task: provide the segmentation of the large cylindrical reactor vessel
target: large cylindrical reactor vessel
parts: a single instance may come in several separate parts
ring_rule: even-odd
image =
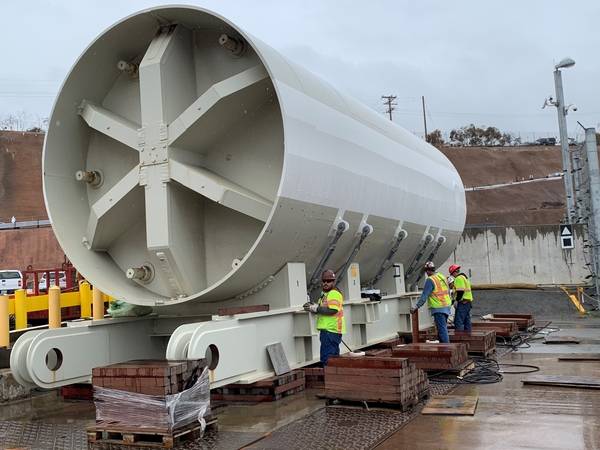
[[[338,270],[350,257],[359,262],[363,281],[374,278],[401,231],[406,236],[393,258],[407,266],[435,249],[435,261],[443,262],[456,246],[465,222],[465,195],[461,179],[450,161],[434,147],[347,96],[223,18],[193,6],[157,7],[133,15],[110,27],[87,48],[69,73],[52,112],[43,155],[45,200],[55,233],[69,259],[90,281],[108,294],[138,305],[179,305],[193,308],[194,301],[214,302],[235,297],[259,285],[289,262],[305,262],[309,277],[321,260],[340,223],[347,228],[326,265]],[[357,238],[368,228],[368,236],[355,253]]]

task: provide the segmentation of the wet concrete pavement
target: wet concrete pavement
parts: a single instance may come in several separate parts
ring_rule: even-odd
[[[460,385],[454,390],[453,395],[476,395],[480,397],[475,416],[419,416],[380,445],[376,450],[407,449],[439,450],[444,449],[560,449],[579,450],[600,449],[600,390],[564,388],[541,386],[523,386],[521,382],[528,374],[505,374],[502,383],[487,385]],[[532,342],[531,347],[504,356],[500,361],[505,363],[535,365],[541,368],[536,374],[553,375],[574,375],[600,378],[600,362],[588,362],[558,361],[559,354],[571,355],[575,353],[600,353],[600,345],[592,344],[584,348],[581,344],[561,345],[548,345],[539,340]],[[586,327],[578,327],[582,322],[560,323],[563,335],[576,336],[581,330],[586,336],[591,329],[590,337],[600,338],[600,323],[596,320],[585,320]],[[528,370],[523,368],[504,366],[505,371]]]

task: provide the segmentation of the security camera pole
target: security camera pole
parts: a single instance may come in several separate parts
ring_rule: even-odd
[[[556,101],[554,105],[557,109],[560,140],[561,146],[565,189],[566,197],[566,205],[567,209],[566,214],[567,223],[574,223],[574,213],[575,215],[573,188],[572,172],[567,129],[566,116],[568,113],[568,109],[565,104],[562,82],[562,78],[560,69],[575,66],[575,61],[569,58],[565,58],[555,66],[554,76],[556,96]]]

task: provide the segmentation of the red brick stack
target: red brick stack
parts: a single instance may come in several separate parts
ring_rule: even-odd
[[[369,349],[365,350],[365,356],[378,357],[383,357],[392,356],[392,348],[372,348],[374,349]]]
[[[94,400],[96,408],[96,428],[109,427],[114,430],[119,429],[150,430],[162,433],[169,433],[175,429],[197,420],[198,413],[202,407],[209,405],[209,386],[207,374],[199,383],[194,384],[194,374],[200,375],[205,364],[204,360],[177,361],[155,360],[138,360],[93,369]],[[172,394],[182,394],[177,396]]]
[[[468,353],[475,353],[485,355],[492,353],[495,349],[496,333],[494,330],[482,329],[473,330],[472,332],[458,331],[451,329],[448,331],[450,343],[462,343],[466,344]],[[428,340],[438,339],[435,328],[420,331],[420,336],[423,341]]]
[[[173,395],[185,390],[185,384],[190,378],[195,370],[199,372],[204,365],[204,360],[175,361],[159,360],[135,360],[92,369],[93,386],[135,393],[157,396]]]
[[[322,389],[325,387],[324,370],[322,367],[306,367],[308,368],[303,368],[305,380],[305,385],[307,389],[313,388],[318,389]]]
[[[294,370],[286,374],[278,376],[274,376],[251,384],[246,384],[236,383],[227,385],[223,387],[214,389],[211,393],[211,400],[231,401],[240,402],[268,402],[280,400],[282,398],[303,391],[305,388],[304,370]]]
[[[464,343],[467,347],[468,353],[475,353],[485,355],[495,352],[496,342],[496,335],[495,331],[484,330],[467,332],[468,331],[462,331],[450,330],[449,333],[450,343]]]
[[[414,363],[417,368],[427,370],[437,370],[456,369],[468,362],[467,346],[463,343],[436,344],[430,343],[419,343],[415,344],[411,344],[395,347],[392,352],[392,356],[400,358],[408,358],[411,363]]]
[[[391,339],[376,344],[372,346],[372,348],[377,349],[390,349],[405,343],[405,341],[403,337],[399,337]]]
[[[491,321],[481,322],[472,322],[472,331],[480,331],[484,330],[489,331],[495,331],[497,337],[510,338],[518,334],[518,327],[516,322],[508,321]]]
[[[506,321],[515,322],[520,330],[524,331],[535,325],[535,320],[533,316],[534,315],[526,314],[496,313],[494,313],[493,318],[485,320],[496,322],[501,322]]]
[[[325,372],[325,396],[329,398],[350,401],[363,401],[394,404],[404,409],[413,406],[429,392],[428,380],[424,372],[418,369],[405,358],[383,357],[368,357],[334,357],[329,359]]]

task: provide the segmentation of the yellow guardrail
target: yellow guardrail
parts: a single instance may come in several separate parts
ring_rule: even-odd
[[[0,347],[9,347],[9,323],[11,314],[15,316],[15,330],[27,329],[28,313],[43,311],[48,311],[49,325],[52,328],[60,327],[61,319],[61,308],[80,306],[80,317],[84,319],[92,318],[96,320],[104,318],[104,304],[113,299],[96,289],[92,289],[88,282],[81,282],[79,291],[73,292],[60,293],[60,289],[56,286],[50,287],[48,295],[27,296],[25,290],[17,290],[13,298],[6,296],[0,296]]]

